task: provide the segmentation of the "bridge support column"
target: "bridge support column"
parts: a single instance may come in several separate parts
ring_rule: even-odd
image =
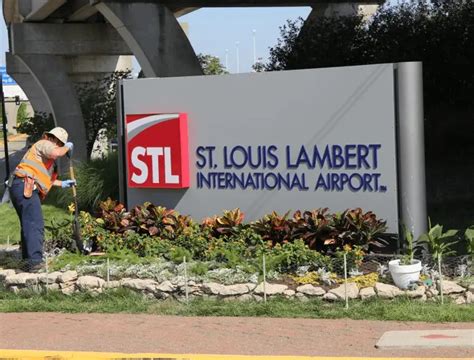
[[[202,70],[193,48],[173,13],[166,7],[158,2],[142,1],[132,1],[126,2],[118,0],[90,0],[92,5],[108,20],[121,36],[135,55],[146,77],[163,77],[197,75],[202,75]]]
[[[47,97],[44,93],[34,77],[24,65],[18,57],[8,52],[6,54],[6,65],[8,74],[16,81],[25,93],[35,112],[41,112],[49,114],[52,114],[53,112]]]
[[[67,73],[67,65],[63,57],[54,55],[22,54],[14,56],[27,68],[34,78],[39,86],[44,96],[48,101],[49,105],[57,126],[63,127],[69,132],[71,141],[75,143],[76,148],[73,156],[79,160],[87,160],[86,141],[86,135],[84,123],[80,106],[74,85]]]

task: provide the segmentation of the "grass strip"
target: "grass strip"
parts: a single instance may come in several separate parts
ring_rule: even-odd
[[[7,244],[7,238],[10,237],[10,244],[19,243],[21,239],[20,232],[20,226],[19,219],[14,208],[9,206],[8,204],[0,205],[0,244]],[[42,209],[44,218],[45,225],[49,225],[52,219],[59,220],[70,217],[68,216],[67,209],[63,209],[56,207],[52,205],[42,205]]]
[[[389,301],[380,299],[358,300],[351,301],[349,310],[344,309],[344,302],[328,303],[318,299],[304,301],[281,298],[272,298],[266,304],[261,301],[225,301],[213,299],[196,299],[187,304],[174,300],[159,300],[150,299],[126,289],[107,290],[104,294],[94,295],[83,293],[67,296],[57,292],[50,292],[43,294],[28,293],[14,294],[4,290],[0,290],[0,312],[53,312],[76,313],[141,313],[163,315],[196,316],[271,317],[329,319],[348,318],[352,319],[439,322],[472,322],[474,318],[474,306],[466,305],[459,306],[449,302],[443,305],[435,302],[421,302],[405,298],[401,298]]]

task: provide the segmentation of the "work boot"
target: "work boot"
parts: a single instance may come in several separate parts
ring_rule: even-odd
[[[30,273],[41,273],[46,271],[46,266],[44,262],[40,262],[42,263],[39,263],[32,265],[29,266],[28,271]]]

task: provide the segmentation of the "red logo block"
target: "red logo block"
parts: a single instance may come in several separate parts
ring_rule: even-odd
[[[187,114],[181,113],[174,114],[152,114],[126,115],[126,130],[128,178],[128,187],[133,188],[189,188],[189,162]]]

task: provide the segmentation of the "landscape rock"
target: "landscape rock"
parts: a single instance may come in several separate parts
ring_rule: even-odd
[[[421,297],[417,298],[417,301],[424,302],[428,301],[426,300],[428,299],[426,294],[423,294]]]
[[[265,288],[267,296],[276,295],[281,295],[285,292],[284,291],[288,289],[288,286],[280,284],[275,284],[265,283]],[[255,288],[254,293],[258,295],[262,295],[264,294],[264,290],[263,283],[261,283]]]
[[[468,290],[469,291],[472,293],[474,293],[474,284],[470,284],[472,285],[469,285]]]
[[[29,284],[36,283],[37,283],[38,275],[38,274],[23,273],[19,273],[17,274],[13,274],[6,277],[4,281],[5,285],[10,286],[22,285],[26,285],[28,280]]]
[[[252,291],[256,287],[255,284],[250,283],[242,284],[228,285],[224,285],[216,283],[203,283],[202,288],[206,293],[215,295],[224,296],[234,296],[246,294]]]
[[[254,296],[250,294],[244,294],[240,296],[237,299],[240,301],[246,302],[247,301],[252,301],[254,300]]]
[[[439,295],[439,291],[437,289],[431,288],[426,291],[426,294],[429,299],[430,298],[434,297]]]
[[[425,293],[426,290],[424,286],[417,286],[419,287],[415,290],[409,290],[405,291],[405,294],[410,298],[419,298],[426,294]]]
[[[339,300],[339,297],[333,293],[331,292],[329,292],[324,295],[323,295],[322,299],[328,301],[335,301]]]
[[[467,291],[465,294],[466,300],[466,304],[474,304],[474,295],[471,291]]]
[[[458,297],[455,301],[455,304],[460,305],[466,304],[466,299],[462,296]]]
[[[161,292],[165,292],[167,293],[172,292],[176,290],[176,286],[171,283],[171,281],[164,281],[156,287],[156,291],[157,290]]]
[[[62,273],[58,271],[50,273],[43,273],[39,274],[38,279],[38,281],[44,284],[49,284],[56,283],[61,275],[62,275]]]
[[[59,276],[58,277],[58,282],[61,283],[69,283],[74,281],[77,280],[78,276],[78,274],[76,271],[70,270],[63,273]]]
[[[67,287],[61,287],[60,285],[61,292],[66,295],[72,295],[75,291],[75,285],[71,285]]]
[[[116,280],[114,280],[105,283],[104,287],[110,289],[118,288],[122,286],[121,282]]]
[[[102,279],[98,277],[92,276],[79,276],[77,280],[76,285],[78,289],[83,291],[100,290],[105,286],[105,281]]]
[[[122,286],[128,288],[141,291],[146,290],[153,292],[156,291],[156,288],[158,284],[157,282],[151,279],[132,279],[121,283],[123,284],[122,285]]]
[[[14,275],[15,273],[15,271],[11,269],[7,269],[5,270],[0,270],[0,281],[4,281],[7,276]]]
[[[443,280],[443,292],[445,295],[461,293],[465,292],[466,289],[459,285],[455,282],[453,281]],[[438,280],[438,289],[440,289],[440,283]]]
[[[403,291],[398,288],[398,287],[388,284],[381,283],[377,282],[375,285],[375,290],[378,296],[382,298],[391,299],[395,297],[403,294]]]
[[[359,290],[356,284],[352,282],[351,283],[347,283],[347,297],[350,299],[355,299],[357,298],[359,294]],[[335,295],[340,299],[345,299],[345,294],[346,290],[345,289],[345,285],[342,285],[338,287],[329,291],[329,293],[331,293]]]
[[[296,292],[294,290],[288,289],[287,291],[286,289],[283,293],[284,296],[288,297],[292,297],[294,296]]]
[[[323,288],[319,287],[316,287],[310,284],[305,284],[307,285],[304,285],[297,287],[296,291],[303,294],[311,296],[323,296],[326,292]]]
[[[363,300],[376,296],[376,293],[373,287],[368,287],[360,289],[359,293],[359,297]]]

